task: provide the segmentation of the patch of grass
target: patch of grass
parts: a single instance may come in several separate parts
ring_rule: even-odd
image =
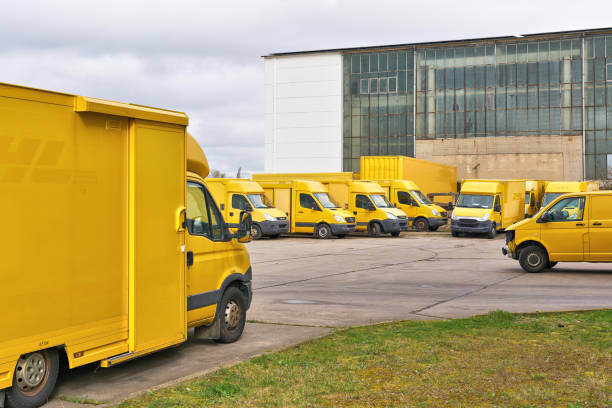
[[[76,397],[69,397],[64,395],[60,395],[57,399],[64,401],[78,404],[97,405],[101,405],[105,404],[105,402],[87,398],[86,397],[82,398]]]
[[[397,322],[342,330],[326,337],[280,352],[266,354],[175,387],[158,390],[120,404],[121,408],[144,407],[320,407],[354,406],[457,407],[612,407],[612,310],[600,311],[542,314],[515,314],[499,311],[467,319],[426,322]]]

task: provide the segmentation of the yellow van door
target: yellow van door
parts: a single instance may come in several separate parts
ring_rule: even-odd
[[[239,218],[241,211],[252,211],[252,208],[250,204],[247,200],[245,196],[241,194],[232,194],[231,201],[231,207],[228,212],[229,217],[226,221],[229,223],[233,223],[235,224],[239,223]]]
[[[313,233],[316,222],[320,217],[321,211],[313,196],[307,192],[302,192],[298,191],[296,194],[295,219],[295,228],[296,232]]]
[[[187,181],[187,188],[187,318],[189,326],[196,326],[202,324],[209,323],[214,317],[218,300],[220,296],[219,285],[223,275],[232,264],[232,243],[223,241],[223,223],[221,215],[209,192],[203,184],[193,181]]]
[[[418,205],[409,192],[405,191],[396,191],[396,198],[399,205],[398,206],[401,210],[405,212],[408,218],[410,226],[412,223],[416,217],[418,209]]]
[[[130,320],[130,349],[134,352],[147,352],[180,342],[186,338],[185,303],[185,255],[183,251],[185,235],[177,222],[178,216],[185,205],[185,127],[164,125],[154,122],[135,120],[131,124],[130,193],[130,234],[133,238],[130,250],[130,294],[129,298]]]
[[[366,195],[362,194],[352,194],[352,200],[354,204],[354,210],[353,214],[355,215],[357,226],[357,231],[363,231],[367,230],[367,227],[371,218],[372,213],[372,209],[375,208],[373,204],[370,199]]]
[[[561,200],[551,207],[546,213],[550,221],[541,224],[541,237],[542,241],[547,247],[549,251],[549,257],[551,261],[584,261],[584,242],[585,236],[588,232],[588,218],[585,209],[586,197],[571,197]]]
[[[612,195],[592,195],[590,198],[590,207],[589,238],[590,250],[587,259],[593,261],[612,261]]]

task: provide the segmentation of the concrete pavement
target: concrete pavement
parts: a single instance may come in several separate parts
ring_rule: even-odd
[[[503,235],[494,240],[482,238],[453,238],[447,233],[405,233],[399,238],[374,238],[354,236],[343,239],[315,240],[307,237],[257,241],[249,244],[253,271],[254,300],[247,319],[271,324],[249,323],[241,340],[231,345],[218,345],[213,342],[190,343],[108,369],[95,370],[94,365],[67,372],[61,377],[55,400],[48,407],[87,406],[71,404],[58,398],[87,399],[105,402],[117,401],[152,388],[209,372],[221,366],[244,360],[268,350],[280,349],[331,332],[330,327],[340,327],[394,320],[416,320],[465,317],[498,309],[516,312],[525,312],[612,308],[612,264],[561,263],[551,271],[539,274],[525,274],[517,262],[502,257]]]

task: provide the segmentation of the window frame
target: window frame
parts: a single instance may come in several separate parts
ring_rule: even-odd
[[[313,195],[308,193],[300,193],[299,200],[299,204],[301,208],[310,210],[315,211],[322,211],[319,205]],[[304,207],[302,203],[302,196],[305,196],[312,200],[313,204],[314,204],[315,208],[312,208]]]
[[[248,210],[240,208],[236,208],[234,205],[234,198],[236,197],[245,201],[248,206],[252,208],[253,207],[247,198],[242,194],[237,193],[233,193],[232,196],[232,204],[231,202],[232,207],[231,208],[235,210],[244,211],[248,211]]]
[[[355,208],[366,210],[368,210],[369,212],[370,208],[368,207],[362,207],[358,205],[358,201],[359,197],[361,197],[365,198],[366,201],[370,203],[371,206],[375,207],[368,195],[362,194],[356,194],[355,199]]]
[[[577,222],[584,221],[584,218],[586,206],[586,196],[574,196],[570,197],[564,198],[555,203],[551,208],[547,210],[545,214],[551,218],[547,223],[566,222]],[[551,215],[552,209],[562,202],[567,201],[573,199],[577,199],[582,201],[582,216],[579,220],[578,218],[574,219],[568,219],[560,220],[554,219]]]

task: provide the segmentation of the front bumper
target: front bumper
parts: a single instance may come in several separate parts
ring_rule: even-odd
[[[356,224],[330,224],[331,232],[332,230],[332,235],[338,235],[347,234],[353,232],[355,232],[356,228]]]
[[[282,234],[289,232],[289,222],[286,220],[268,221],[267,219],[266,221],[258,222],[259,227],[260,226],[263,236],[268,236]]]
[[[468,220],[458,220],[451,220],[451,232],[458,232],[479,234],[487,233],[490,231],[492,223],[490,220],[484,221],[479,221],[470,219]]]
[[[431,228],[432,227],[439,227],[447,224],[447,218],[444,218],[434,217],[432,218],[428,218],[428,222]]]
[[[386,219],[381,221],[384,233],[389,233],[398,232],[402,231],[402,228],[407,228],[409,222],[405,219]]]

